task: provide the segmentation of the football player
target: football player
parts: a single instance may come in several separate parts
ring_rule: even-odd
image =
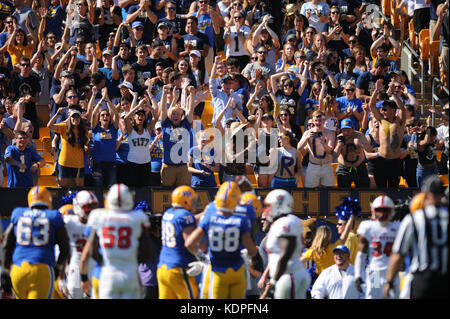
[[[186,240],[185,245],[190,252],[195,255],[199,255],[198,245],[204,236],[208,237],[209,245],[208,249],[210,262],[206,275],[209,281],[204,285],[208,290],[208,297],[211,299],[243,299],[245,296],[246,285],[245,268],[243,259],[241,255],[241,243],[247,250],[252,259],[253,265],[262,265],[261,257],[250,235],[251,226],[249,220],[246,216],[238,215],[233,213],[240,200],[241,191],[236,183],[230,181],[222,184],[215,196],[215,208],[217,209],[204,214],[197,227]]]
[[[138,271],[138,263],[152,258],[152,247],[149,236],[149,230],[150,224],[147,215],[141,211],[134,211],[134,196],[125,184],[115,184],[109,189],[106,200],[106,209],[94,209],[89,215],[88,224],[93,228],[82,253],[80,267],[80,276],[82,282],[88,281],[88,265],[89,259],[100,246],[102,252],[100,261],[102,266],[99,282],[99,289],[98,293],[100,299],[141,299],[141,292]]]
[[[52,198],[50,192],[45,187],[35,186],[28,192],[28,207],[18,207],[13,210],[11,217],[11,223],[6,231],[5,237],[3,266],[6,271],[11,268],[10,275],[13,289],[17,299],[51,299],[54,289],[54,283],[63,269],[70,252],[69,238],[60,212],[52,209]],[[59,249],[59,256],[55,262],[55,244]]]
[[[371,208],[372,220],[362,221],[359,226],[357,232],[359,242],[358,247],[358,251],[355,261],[355,279],[358,290],[363,293],[363,284],[366,283],[365,299],[383,299],[383,286],[386,280],[386,273],[394,240],[400,224],[398,221],[391,222],[394,209],[394,202],[387,196],[383,195],[378,197],[371,203]],[[398,287],[398,278],[395,287]],[[368,258],[368,266],[365,265]]]
[[[189,264],[196,261],[196,257],[187,250],[185,246],[185,241],[191,233],[196,228],[196,220],[194,214],[196,210],[197,206],[198,197],[195,191],[189,186],[179,186],[171,193],[171,207],[162,215],[162,247],[158,265],[157,274],[159,293],[159,299],[198,299],[198,287],[195,278],[196,274],[189,276],[186,270],[189,266]]]
[[[266,291],[262,294],[261,298],[289,299],[305,299],[307,290],[311,280],[309,275],[300,259],[303,249],[303,228],[301,220],[297,217],[291,214],[294,202],[291,193],[281,189],[277,189],[270,192],[264,200],[264,216],[271,224],[270,229],[265,242],[265,248],[268,253],[268,268],[270,279],[269,285],[266,286]]]
[[[84,190],[77,193],[76,197],[73,200],[73,210],[76,215],[68,214],[63,216],[70,239],[71,253],[70,260],[67,272],[67,281],[68,297],[71,299],[81,299],[83,296],[80,279],[80,261],[82,252],[87,240],[86,229],[89,215],[91,211],[99,206],[99,202],[96,196],[90,191]],[[90,274],[94,266],[94,261],[91,259],[88,266],[88,274]]]

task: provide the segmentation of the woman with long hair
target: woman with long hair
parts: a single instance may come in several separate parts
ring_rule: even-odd
[[[313,43],[311,48],[308,52],[307,54],[308,60],[318,60],[323,63],[325,63],[326,56],[327,50],[326,37],[323,33],[319,33],[315,35],[314,36]]]
[[[312,47],[314,42],[314,38],[317,33],[317,31],[314,27],[310,26],[305,29],[305,30],[302,34],[302,49],[306,50],[307,53]]]
[[[181,73],[182,77],[188,79],[191,85],[193,85],[196,89],[197,87],[195,77],[192,71],[191,66],[187,59],[183,58],[180,58],[175,65],[175,70],[179,71]]]
[[[89,140],[89,128],[81,116],[81,113],[75,108],[70,109],[68,119],[55,125],[56,120],[62,113],[66,111],[66,108],[59,108],[55,115],[50,120],[47,125],[48,128],[61,135],[61,140],[60,153],[58,158],[60,187],[84,187],[84,169],[85,165],[84,156]]]
[[[131,92],[133,99],[131,109],[124,117],[124,121],[128,137],[129,149],[127,160],[128,162],[129,186],[134,187],[144,187],[149,186],[150,182],[151,162],[151,158],[149,149],[152,131],[155,123],[155,119],[149,124],[147,120],[150,113],[143,107],[150,105],[147,96],[138,103],[137,104],[138,92]],[[129,117],[133,119],[133,121],[128,121]]]
[[[282,55],[280,59],[279,58],[276,64],[276,72],[285,71],[286,71],[291,67],[295,67],[296,65],[296,61],[294,57],[296,49],[296,47],[292,44],[288,42],[283,46],[283,50],[281,52]]]
[[[288,101],[285,103],[281,103],[280,108],[279,114],[276,119],[277,127],[280,133],[290,132],[297,141],[300,141],[302,134],[300,126],[295,123],[296,121],[294,117],[294,107],[290,105]]]
[[[21,57],[26,57],[30,60],[37,44],[37,40],[33,34],[33,39],[31,40],[27,38],[27,34],[24,30],[19,28],[15,23],[14,33],[8,38],[7,45],[7,51],[11,58],[11,62],[13,66],[19,63]]]

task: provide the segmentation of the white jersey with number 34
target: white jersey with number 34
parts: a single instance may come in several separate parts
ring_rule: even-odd
[[[150,225],[148,217],[141,211],[114,211],[102,209],[98,209],[91,212],[88,223],[94,228],[99,239],[99,244],[102,250],[103,258],[103,265],[118,268],[124,268],[137,267],[137,255],[139,243],[139,239],[142,233],[143,227],[148,228]]]
[[[369,262],[368,264],[371,270],[383,270],[387,269],[395,237],[400,225],[400,222],[391,222],[385,227],[378,221],[370,220],[368,221],[362,221],[359,226],[357,234],[362,236],[368,241],[369,249],[368,254]]]

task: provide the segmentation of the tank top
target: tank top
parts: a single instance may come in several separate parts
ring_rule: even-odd
[[[147,129],[144,129],[144,132],[142,134],[138,134],[136,130],[133,129],[131,133],[128,138],[129,147],[128,158],[127,157],[128,162],[132,162],[138,164],[145,164],[150,162],[151,158],[150,154],[149,147],[151,136]]]

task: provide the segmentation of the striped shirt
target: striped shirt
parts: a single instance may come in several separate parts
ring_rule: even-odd
[[[418,210],[412,215],[408,215],[403,219],[396,237],[393,248],[393,252],[398,253],[404,256],[408,255],[412,257],[411,265],[410,269],[411,273],[422,272],[428,270],[447,274],[448,258],[448,210],[445,208],[437,208],[433,206],[428,206],[423,210]]]

